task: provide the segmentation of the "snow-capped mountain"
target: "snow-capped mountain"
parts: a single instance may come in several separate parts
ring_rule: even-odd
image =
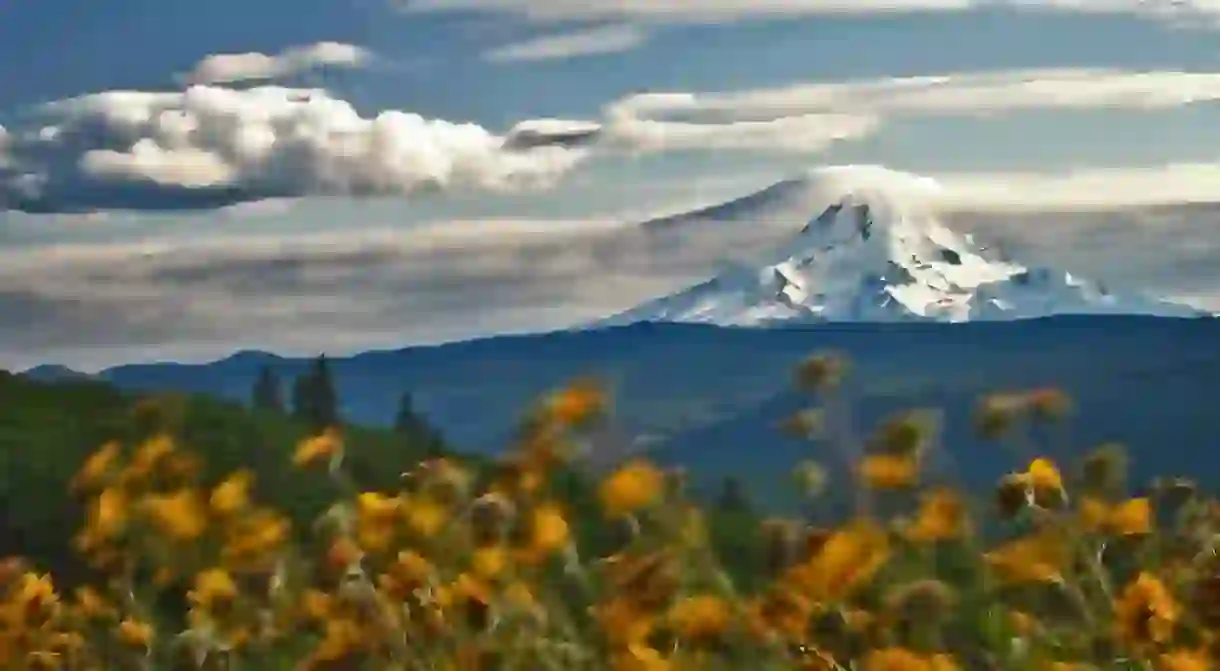
[[[880,189],[863,187],[850,190],[803,227],[798,234],[760,263],[734,266],[707,281],[602,320],[594,326],[620,325],[644,321],[697,322],[744,326],[763,326],[802,322],[919,320],[951,322],[1035,318],[1058,314],[1135,314],[1185,317],[1205,315],[1194,308],[1135,293],[1113,293],[1101,284],[1088,281],[1061,270],[1026,266],[976,242],[972,236],[951,231],[935,215],[929,198],[896,198]]]

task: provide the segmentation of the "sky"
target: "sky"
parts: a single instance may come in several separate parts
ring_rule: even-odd
[[[572,326],[698,282],[737,254],[774,244],[819,212],[794,212],[747,229],[693,231],[687,244],[659,249],[633,234],[638,222],[736,198],[822,165],[875,165],[937,179],[953,194],[956,226],[1001,234],[1033,257],[1104,281],[1220,309],[1220,209],[1211,206],[1220,189],[1220,1],[1128,0],[294,0],[179,2],[156,0],[10,0],[0,5],[0,368],[56,362],[88,370],[130,361],[214,359],[247,347],[292,354],[335,353]]]

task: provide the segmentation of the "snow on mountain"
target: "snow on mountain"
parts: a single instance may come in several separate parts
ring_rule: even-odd
[[[804,200],[828,199],[837,189],[838,197],[794,236],[759,263],[738,264],[702,283],[597,322],[597,327],[652,321],[714,323],[724,325],[757,326],[826,321],[892,321],[915,320],[951,322],[1035,318],[1058,314],[1135,314],[1188,317],[1204,315],[1193,308],[1134,293],[1113,293],[1101,284],[1088,281],[1061,270],[1026,266],[978,243],[971,236],[950,230],[935,215],[940,189],[932,180],[879,169],[823,169],[806,179],[806,190],[815,195]],[[738,200],[733,206],[736,218],[749,219]],[[796,190],[798,182],[783,182],[783,190]]]

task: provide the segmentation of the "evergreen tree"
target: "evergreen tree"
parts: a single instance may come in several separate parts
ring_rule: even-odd
[[[404,391],[400,396],[394,422],[394,430],[401,435],[423,445],[426,453],[430,456],[439,456],[445,453],[444,443],[436,429],[422,416],[415,409],[413,399],[409,392]]]
[[[279,412],[283,412],[284,406],[280,381],[277,375],[269,366],[263,366],[253,388],[252,395],[252,403],[254,408]]]
[[[339,418],[337,393],[334,384],[329,363],[324,353],[316,359],[314,372],[317,398],[317,418],[320,425],[329,426],[338,423]]]
[[[417,429],[421,420],[416,413],[414,407],[413,399],[410,393],[404,391],[400,396],[393,426],[395,431],[401,433],[409,433]]]
[[[720,490],[716,498],[715,507],[719,512],[749,512],[752,508],[741,482],[738,478],[730,475],[723,478]]]
[[[310,370],[295,379],[293,389],[293,414],[317,429],[333,425],[339,422],[338,409],[338,401],[326,355],[320,355],[314,362]]]

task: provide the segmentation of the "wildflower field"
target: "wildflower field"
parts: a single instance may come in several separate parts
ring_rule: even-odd
[[[750,528],[730,528],[686,491],[685,477],[637,456],[599,475],[583,495],[570,478],[587,430],[609,416],[611,399],[594,381],[578,381],[535,404],[505,456],[493,464],[444,456],[401,463],[401,478],[354,467],[348,428],[331,427],[304,438],[281,463],[261,470],[325,484],[310,489],[335,497],[301,524],[301,502],[290,512],[261,495],[262,477],[247,467],[216,475],[171,427],[154,426],[137,438],[107,440],[84,460],[67,486],[82,508],[80,528],[68,543],[84,566],[67,579],[20,555],[0,562],[0,667],[17,669],[67,669],[680,670],[781,669],[886,671],[1136,669],[1180,671],[1208,670],[1220,650],[1220,561],[1212,547],[1220,506],[1187,480],[1159,480],[1130,493],[1122,451],[1112,446],[1081,450],[1078,463],[1057,463],[1039,454],[1028,427],[1070,420],[1070,399],[1053,390],[995,394],[976,408],[978,429],[1012,457],[1013,471],[982,495],[927,476],[922,466],[935,446],[930,417],[917,411],[896,416],[857,445],[835,447],[853,460],[852,513],[825,527],[800,519],[750,519]],[[794,481],[816,506],[831,484],[816,460],[826,454],[817,399],[831,394],[846,368],[838,358],[818,355],[801,364],[795,378],[814,406],[783,427],[810,438],[810,462],[794,465]]]

